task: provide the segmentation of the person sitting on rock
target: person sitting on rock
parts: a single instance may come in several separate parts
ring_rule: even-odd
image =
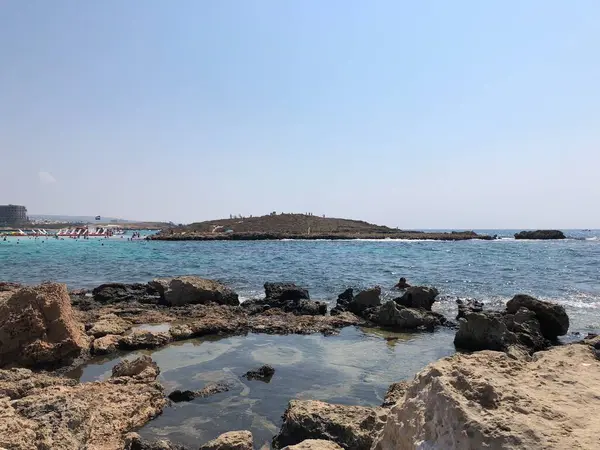
[[[411,286],[407,283],[406,278],[402,277],[399,281],[394,287],[396,289],[405,289]]]

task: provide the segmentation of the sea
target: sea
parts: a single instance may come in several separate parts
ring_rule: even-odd
[[[241,300],[264,296],[263,284],[268,281],[290,281],[307,288],[312,299],[325,301],[334,306],[337,295],[349,287],[360,289],[380,285],[385,299],[397,294],[391,289],[400,277],[405,277],[411,285],[435,286],[441,293],[433,308],[454,320],[457,298],[482,300],[486,309],[500,309],[514,294],[523,293],[564,305],[570,317],[571,327],[566,342],[600,329],[600,230],[563,230],[568,238],[560,241],[515,240],[512,235],[519,230],[474,230],[480,233],[499,236],[497,240],[448,242],[439,241],[371,240],[328,241],[322,240],[179,242],[129,240],[129,236],[84,240],[10,237],[0,241],[0,280],[32,284],[48,281],[62,281],[72,288],[91,288],[106,282],[145,282],[154,278],[190,274],[219,280],[237,291]],[[247,428],[253,432],[257,448],[268,444],[281,424],[281,416],[291,398],[312,399],[344,404],[379,405],[390,383],[412,378],[429,363],[454,353],[453,331],[445,329],[432,333],[389,333],[378,330],[349,327],[336,336],[277,336],[254,334],[243,336],[205,338],[176,343],[149,353],[161,368],[160,379],[166,389],[199,389],[207,383],[224,381],[233,386],[229,392],[167,407],[163,414],[142,428],[139,433],[148,438],[168,438],[175,442],[195,447],[225,431]],[[72,372],[71,376],[84,381],[107,379],[113,365],[137,352],[95,359]],[[263,364],[272,364],[276,371],[271,382],[249,381],[240,375]]]

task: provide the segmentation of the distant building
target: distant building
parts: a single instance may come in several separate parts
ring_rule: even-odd
[[[25,206],[17,205],[12,205],[0,205],[0,226],[22,226],[28,224],[27,210]]]

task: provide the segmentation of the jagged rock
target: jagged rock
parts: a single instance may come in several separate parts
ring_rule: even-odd
[[[465,318],[460,320],[459,327],[454,339],[454,345],[458,348],[472,351],[485,350],[506,351],[509,345],[516,344],[516,336],[509,331],[500,313],[490,312],[485,313],[473,313],[467,314]]]
[[[522,450],[537,449],[597,449],[600,429],[600,361],[595,360],[587,345],[573,344],[553,348],[535,354],[530,360],[514,359],[504,353],[487,351],[464,354],[459,353],[431,364],[418,374],[409,388],[403,401],[390,410],[385,427],[373,446],[373,450],[442,449],[470,450],[475,449],[501,450],[506,449]]]
[[[504,314],[503,318],[508,330],[516,335],[517,340],[519,344],[529,349],[529,351],[537,351],[542,350],[550,346],[550,342],[544,338],[542,334],[540,324],[535,313],[523,307],[514,314]]]
[[[199,447],[199,450],[253,450],[253,437],[251,431],[234,431],[222,434],[215,439]]]
[[[96,339],[92,342],[91,351],[94,355],[103,355],[113,353],[118,350],[119,342],[122,336],[114,335],[107,335]]]
[[[381,289],[378,285],[376,287],[364,290],[355,295],[352,299],[348,304],[348,310],[358,315],[362,315],[367,309],[379,306],[381,305],[381,301],[380,297],[381,293]]]
[[[382,325],[393,327],[400,329],[416,329],[421,328],[430,330],[437,326],[442,324],[439,315],[431,313],[422,309],[408,308],[399,305],[394,301],[388,301],[378,310],[377,322]]]
[[[140,303],[156,303],[158,300],[158,293],[153,287],[148,284],[136,283],[129,284],[123,283],[106,283],[97,287],[92,290],[92,294],[95,301],[101,303],[112,303],[136,301]]]
[[[432,287],[418,286],[407,287],[405,292],[401,297],[394,299],[395,302],[407,308],[421,308],[430,311],[433,304],[436,298],[439,293],[437,289]]]
[[[304,299],[309,300],[310,298],[308,290],[299,287],[292,283],[270,282],[264,283],[265,297],[272,300],[279,300],[283,301],[294,300],[300,300]]]
[[[91,324],[91,328],[87,332],[88,335],[98,338],[108,335],[118,335],[122,334],[130,328],[131,328],[131,324],[123,319],[113,314],[109,314],[99,318],[95,323]]]
[[[392,384],[388,389],[385,395],[383,404],[381,406],[385,408],[394,406],[397,402],[403,398],[407,390],[411,383],[405,381],[401,381]]]
[[[514,235],[515,239],[527,239],[544,240],[548,240],[565,239],[566,238],[563,232],[558,230],[537,230],[535,231],[522,231]]]
[[[251,370],[246,373],[247,374],[242,375],[249,380],[258,380],[269,383],[274,374],[275,370],[272,366],[268,365],[263,365],[257,369]]]
[[[456,302],[458,306],[458,312],[456,317],[456,321],[462,318],[465,318],[468,313],[477,312],[482,312],[484,306],[483,302],[471,299],[464,301],[461,299],[457,299]]]
[[[151,349],[161,347],[169,343],[172,339],[171,334],[167,332],[163,332],[144,330],[135,330],[129,334],[122,336],[119,340],[119,347],[126,350],[147,349]]]
[[[16,291],[0,305],[0,367],[11,364],[20,366],[40,368],[45,367],[51,368],[69,364],[89,348],[89,340],[83,331],[83,326],[75,320],[66,286],[64,284],[49,283],[34,287],[25,287]]]
[[[353,300],[354,296],[352,288],[347,288],[343,293],[339,294],[337,300],[336,305],[331,311],[331,315],[337,315],[342,313],[348,311],[348,307],[349,303]]]
[[[193,400],[196,398],[204,398],[220,393],[229,391],[230,388],[228,384],[224,383],[212,383],[207,385],[200,390],[196,391],[186,390],[182,391],[180,390],[176,390],[170,393],[168,397],[170,400],[176,403],[183,402],[188,402]]]
[[[139,380],[144,380],[144,381],[156,379],[160,372],[160,370],[155,362],[147,354],[130,361],[126,359],[115,365],[112,369],[112,378],[123,377],[130,377]]]
[[[528,295],[515,295],[507,304],[506,307],[507,312],[513,314],[517,312],[522,306],[535,313],[540,324],[542,334],[546,339],[555,340],[559,336],[567,334],[569,327],[569,318],[563,306],[561,305],[539,300]]]
[[[239,301],[238,294],[228,287],[216,281],[193,276],[181,276],[173,278],[156,279],[149,283],[160,294],[160,302],[169,306],[177,306],[189,304],[208,304],[212,303],[235,306],[239,305]]]
[[[333,441],[344,448],[350,450],[369,450],[376,434],[382,429],[385,422],[387,410],[380,408],[371,408],[359,406],[350,406],[329,404],[324,402],[308,400],[291,400],[283,417],[283,424],[279,433],[273,440],[273,448],[280,449],[289,445],[297,444],[308,439],[321,439]]]
[[[124,439],[125,443],[123,450],[189,450],[189,448],[179,444],[175,444],[165,439],[150,441],[141,438],[139,434],[133,432],[127,434]]]
[[[298,444],[284,447],[284,450],[342,450],[344,449],[334,442],[325,440],[317,439],[308,439]]]
[[[62,450],[85,449],[120,450],[124,447],[124,434],[140,427],[160,413],[166,403],[162,387],[154,381],[141,381],[127,377],[117,378],[102,382],[80,383],[68,379],[45,374],[18,368],[19,374],[15,379],[15,371],[0,370],[0,393],[12,393],[11,397],[0,395],[0,448],[13,449],[33,449]]]

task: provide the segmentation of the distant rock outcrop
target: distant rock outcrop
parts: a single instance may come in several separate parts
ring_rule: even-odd
[[[535,231],[522,231],[514,235],[515,239],[521,239],[544,240],[550,240],[565,239],[566,237],[562,231],[558,230],[537,230]]]

